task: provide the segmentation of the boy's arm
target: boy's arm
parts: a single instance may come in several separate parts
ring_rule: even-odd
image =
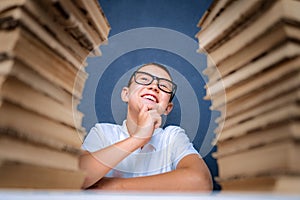
[[[121,161],[131,153],[141,146],[143,141],[141,139],[134,137],[130,137],[128,138],[105,148],[92,153],[86,151],[80,156],[79,165],[81,170],[85,171],[86,177],[82,187],[86,188],[94,184],[106,174]]]
[[[161,124],[161,117],[157,111],[158,110],[148,110],[147,105],[144,105],[140,111],[138,120],[137,127],[133,135],[128,138],[102,149],[92,153],[84,152],[80,157],[79,167],[86,173],[86,177],[82,187],[86,188],[92,185],[105,176],[109,171],[130,154],[139,148],[143,146],[149,142],[151,138],[155,128],[158,128]]]
[[[92,189],[117,190],[141,190],[148,191],[152,190],[161,191],[203,191],[208,192],[212,190],[212,181],[210,173],[206,165],[202,159],[196,154],[191,154],[184,157],[178,164],[176,169],[170,172],[165,173],[156,175],[142,177],[130,178],[103,178],[92,187]]]

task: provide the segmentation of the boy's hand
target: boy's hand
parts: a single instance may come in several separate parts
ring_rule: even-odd
[[[162,123],[162,119],[160,115],[157,110],[149,105],[145,104],[141,109],[139,115],[138,114],[137,127],[138,127],[134,135],[134,137],[138,138],[143,140],[145,145],[149,140],[150,140],[155,129],[160,127],[161,123]]]

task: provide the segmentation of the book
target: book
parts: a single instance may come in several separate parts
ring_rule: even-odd
[[[209,109],[219,111],[220,115],[215,121],[218,125],[215,131],[215,138],[211,144],[217,145],[217,150],[213,155],[218,164],[219,176],[214,178],[222,187],[224,191],[278,192],[299,193],[300,173],[300,161],[297,156],[300,152],[300,129],[299,124],[300,109],[299,105],[300,67],[300,50],[299,45],[300,37],[300,16],[297,12],[300,8],[300,2],[296,0],[281,0],[277,1],[253,1],[249,2],[239,1],[213,1],[211,6],[200,20],[197,26],[201,29],[197,34],[199,45],[198,52],[207,54],[207,68],[202,72],[209,78],[205,87],[206,93],[204,99],[212,101]]]
[[[63,26],[59,25],[55,20],[55,19],[47,9],[48,8],[39,4],[38,5],[39,1],[27,0],[16,0],[8,1],[10,0],[5,0],[1,2],[0,12],[2,16],[1,19],[1,29],[12,29],[20,25],[29,29],[33,33],[40,29],[36,27],[31,27],[32,24],[39,24],[40,27],[46,27],[43,29],[49,30],[50,33],[47,33],[45,37],[44,35],[39,35],[35,37],[41,37],[46,38],[48,34],[52,35],[60,44],[64,45],[66,49],[70,52],[79,60],[85,60],[86,56],[89,54],[89,50],[85,48],[74,38],[69,36],[71,35],[65,31]],[[18,17],[14,16],[13,17],[9,16],[9,13],[14,12],[15,9],[18,9],[22,11],[22,17]],[[82,67],[86,65],[85,63],[82,63]],[[26,19],[22,19],[25,15]],[[28,20],[34,20],[32,21]]]
[[[106,42],[107,41],[109,32],[111,28],[107,19],[105,16],[103,11],[101,7],[97,2],[96,0],[88,0],[90,1],[82,0],[75,0],[75,3],[80,10],[84,10],[84,13],[86,13],[86,18],[90,20],[88,21],[93,25],[104,42]]]
[[[87,75],[85,72],[76,70],[73,66],[66,62],[62,58],[58,56],[41,42],[35,38],[29,33],[23,29],[18,28],[8,31],[0,31],[0,41],[2,45],[0,47],[0,54],[4,54],[7,57],[16,59],[21,60],[27,65],[32,67],[33,69],[53,83],[63,88],[71,94],[76,98],[81,98],[82,92]],[[77,87],[73,87],[75,82]]]
[[[67,170],[58,168],[54,168],[37,165],[30,164],[21,162],[7,161],[0,161],[0,188],[13,189],[20,189],[18,188],[27,189],[45,189],[76,190],[80,189],[83,183],[85,175],[82,171],[78,170]]]
[[[276,110],[272,110],[261,114],[249,119],[234,126],[229,129],[222,130],[215,138],[219,141],[223,141],[230,138],[238,137],[241,135],[246,133],[266,126],[284,121],[292,120],[300,117],[300,108],[297,102],[295,102],[276,108]]]
[[[0,106],[0,129],[4,131],[8,134],[15,136],[17,138],[21,138],[38,143],[60,150],[68,149],[71,151],[78,151],[81,147],[81,146],[85,132],[83,132],[79,129],[72,128],[52,120],[47,117],[23,108],[17,105],[7,101],[2,100]]]
[[[233,139],[226,140],[218,142],[218,146],[217,151],[212,156],[216,158],[228,155],[242,151],[246,151],[254,148],[272,143],[290,139],[300,140],[300,125],[299,120],[289,120],[291,121],[283,122],[279,123],[249,132]]]
[[[78,158],[79,154],[78,153],[64,152],[53,149],[40,145],[29,142],[23,140],[19,140],[15,137],[11,137],[7,134],[1,131],[0,138],[0,158],[1,162],[4,161],[10,161],[21,162],[36,165],[49,167],[54,168],[70,170],[79,170],[79,162]]]
[[[100,56],[101,54],[100,49],[98,48],[102,41],[101,39],[101,35],[97,34],[94,28],[90,26],[90,24],[79,8],[76,7],[75,4],[70,1],[62,1],[55,1],[55,2],[48,0],[38,2],[43,6],[46,7],[52,12],[54,18],[58,20],[58,24],[59,23],[66,27],[65,30],[66,31],[80,42],[80,44],[90,51],[94,51],[94,55]]]
[[[214,21],[214,23],[212,23],[204,29],[197,33],[196,37],[197,37],[201,45],[200,49],[203,49],[210,54],[210,50],[214,44],[218,43],[224,36],[229,34],[244,20],[248,16],[254,15],[259,7],[264,3],[258,0],[254,0],[252,1],[235,1],[227,7],[223,11]]]
[[[78,1],[69,4],[69,1],[55,1],[21,0],[2,0],[0,8],[0,12],[12,9],[18,6],[35,17],[34,21],[38,22],[41,27],[45,27],[60,43],[66,46],[68,50],[78,55],[80,60],[85,60],[91,51],[95,55],[102,55],[98,47],[101,44],[105,44],[107,41],[107,37],[110,30],[110,26],[98,2],[94,0],[87,0],[82,3]],[[81,5],[85,3],[85,7]],[[59,19],[61,23],[57,23]]]
[[[226,101],[229,105],[231,102],[235,103],[239,101],[239,99],[244,97],[244,95],[248,95],[253,94],[253,96],[257,95],[259,97],[262,91],[267,92],[267,90],[273,88],[277,87],[277,96],[280,96],[280,90],[284,94],[284,90],[281,90],[281,86],[277,82],[287,85],[289,82],[289,78],[299,71],[300,58],[296,58],[281,63],[267,70],[260,73],[256,76],[254,76],[243,82],[238,84],[230,89],[226,90]],[[216,122],[220,122],[225,120],[227,120],[233,116],[229,111],[225,116],[223,115],[217,118]],[[213,101],[215,101],[214,104],[221,103],[223,100],[221,95],[217,95]],[[264,105],[269,103],[270,101],[266,100]],[[248,102],[251,102],[252,98],[249,98]],[[292,94],[295,91],[291,91]],[[295,88],[296,92],[298,90]],[[266,90],[263,88],[267,88]],[[260,104],[255,104],[258,105]]]
[[[7,77],[13,77],[23,82],[23,83],[28,85],[41,93],[45,94],[46,95],[67,107],[69,107],[73,104],[75,108],[76,108],[80,101],[72,96],[71,94],[67,92],[62,88],[54,84],[43,76],[41,75],[35,70],[31,67],[23,63],[22,61],[10,58],[11,59],[3,59],[0,63],[1,66],[0,71],[0,75],[4,78],[3,80]]]
[[[204,43],[200,38],[201,47],[208,51],[216,64],[216,65],[227,57],[236,53],[243,47],[247,46],[258,37],[277,23],[284,19],[285,20],[300,22],[300,16],[298,15],[299,5],[298,1],[292,0],[280,0],[282,1],[266,2],[272,7],[269,9],[265,9],[270,7],[268,6],[261,11],[253,10],[252,9],[253,13],[263,14],[256,19],[250,20],[254,23],[249,24],[245,22],[243,23],[245,27],[239,27],[240,32],[236,35],[227,41],[222,43],[223,45],[214,51],[214,54],[207,49],[205,45],[214,38],[213,35],[218,35],[219,38],[223,35],[218,32],[222,30],[219,26],[225,27],[229,31],[234,30],[226,23],[224,19],[241,20],[244,18],[240,18],[237,13],[244,12],[243,10],[233,11],[234,7],[233,6],[229,7],[233,10],[227,10],[228,13],[226,17],[221,15],[219,17],[219,24],[217,27],[217,23],[211,24],[211,34],[207,34],[207,37],[212,39],[206,39]],[[244,7],[247,9],[251,9],[252,7],[247,8],[245,3],[241,1],[237,1]],[[250,1],[254,4],[262,4],[265,2],[257,1]],[[244,13],[245,16],[250,16],[248,13]],[[213,24],[216,27],[213,30]],[[229,22],[232,20],[225,20]],[[215,31],[216,28],[219,31]],[[224,13],[227,11],[225,9]],[[219,57],[214,55],[219,55]],[[236,16],[236,18],[233,17]]]
[[[278,95],[285,92],[290,88],[286,87],[294,88],[297,84],[297,80],[293,81],[295,76],[297,76],[298,72],[299,58],[289,60],[284,61],[269,69],[263,72],[259,73],[255,76],[250,77],[244,81],[239,83],[232,87],[224,91],[213,97],[211,109],[222,110],[225,106],[225,104],[229,111],[225,113],[224,112],[220,118],[224,119],[226,114],[227,118],[233,115],[231,112],[231,105],[236,104],[245,100],[246,100],[246,96],[249,97],[249,105],[241,105],[242,107],[246,107],[248,108],[252,106],[252,102],[260,102],[259,98],[264,90],[268,94]],[[257,99],[252,99],[257,95]],[[262,98],[267,100],[267,96]],[[271,91],[267,91],[269,88]],[[284,85],[280,85],[279,82],[282,84]],[[224,95],[226,91],[226,96]]]
[[[271,52],[273,48],[277,47],[288,40],[300,41],[300,30],[297,26],[290,24],[286,22],[280,22],[258,38],[257,37],[256,41],[244,47],[239,51],[220,62],[217,66],[208,62],[208,69],[210,68],[212,69],[217,67],[217,70],[213,70],[209,76],[210,77],[206,87],[212,86],[214,84],[219,80],[238,70],[248,64],[252,61],[258,59],[262,56],[267,52]],[[210,56],[208,60],[212,60],[214,58]]]
[[[295,72],[287,75],[276,81],[266,85],[262,87],[255,91],[246,94],[236,99],[226,103],[226,105],[224,104],[224,108],[218,108],[218,110],[224,110],[226,111],[222,112],[220,118],[224,119],[227,118],[227,119],[233,116],[243,112],[256,106],[263,104],[269,100],[272,100],[272,98],[276,98],[282,94],[294,92],[299,87],[300,83],[299,75],[299,71],[295,71]]]
[[[224,122],[222,129],[219,128],[215,129],[215,133],[220,133],[229,129],[233,128],[238,125],[251,120],[263,114],[268,112],[272,112],[272,111],[280,108],[300,101],[300,88],[293,91],[292,92],[282,95],[281,95],[274,99],[272,99],[252,108],[253,109],[246,110],[238,115],[229,118],[225,118],[227,119],[223,121],[218,121],[218,123],[220,123]]]
[[[239,192],[243,192],[250,193],[248,192],[262,193],[266,193],[266,192],[270,193],[296,195],[294,194],[299,194],[300,176],[299,174],[268,174],[270,175],[258,176],[253,176],[234,179],[224,180],[225,179],[218,180],[221,185],[222,189],[226,191]]]
[[[300,174],[300,161],[298,157],[300,150],[299,140],[289,139],[267,144],[259,147],[237,152],[224,156],[218,157],[217,161],[219,165],[219,177],[223,179],[235,178],[239,177],[248,176],[256,176],[261,174],[274,173],[291,173]]]
[[[98,49],[96,49],[96,48],[101,41],[101,37],[98,36],[94,29],[91,28],[88,23],[87,19],[74,4],[70,1],[57,1],[55,2],[47,0],[40,3],[42,3],[42,4],[50,9],[52,9],[52,13],[54,14],[56,19],[62,24],[66,25],[66,31],[77,38],[78,38],[82,45],[87,46],[85,47],[91,51],[95,50],[96,51],[98,51],[97,55],[101,55],[101,54]]]
[[[21,26],[29,30],[30,33],[41,40],[46,45],[58,54],[69,62],[75,67],[79,70],[83,67],[84,63],[84,59],[79,56],[74,52],[62,45],[60,41],[55,38],[55,36],[50,33],[45,29],[36,21],[34,19],[30,14],[20,7],[16,7],[16,8],[0,13],[0,17],[1,21],[0,25],[1,29],[7,30],[8,29],[13,29]]]
[[[197,25],[197,27],[201,27],[201,30],[203,30],[208,27],[208,25],[212,23],[221,13],[229,4],[233,2],[233,0],[222,0],[224,1],[216,2],[218,1],[213,1],[210,6],[205,12],[201,18]]]
[[[266,52],[264,56],[250,63],[245,65],[239,70],[238,70],[223,78],[221,82],[218,82],[208,87],[209,92],[210,96],[213,96],[219,92],[225,89],[225,90],[233,86],[238,83],[242,82],[251,77],[255,76],[259,73],[283,61],[284,60],[290,59],[299,55],[300,55],[300,46],[296,43],[291,42],[287,42],[282,45],[276,48],[275,48],[270,52]]]
[[[49,189],[81,189],[85,176],[79,167],[79,157],[82,152],[81,147],[86,132],[82,125],[83,114],[77,108],[82,96],[82,92],[88,75],[85,70],[87,56],[101,56],[99,46],[107,42],[110,26],[97,0],[47,0],[43,1],[35,0],[2,0],[0,4],[0,133],[0,188]]]
[[[5,81],[3,81],[2,86],[0,90],[1,98],[19,105],[39,114],[50,118],[55,121],[65,124],[74,128],[80,127],[82,123],[82,118],[77,117],[82,115],[78,111],[72,108],[72,106],[66,106],[50,98],[44,94],[37,91],[21,81],[15,78],[7,77]],[[78,119],[73,119],[75,115]]]

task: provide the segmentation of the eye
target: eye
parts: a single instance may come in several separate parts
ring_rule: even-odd
[[[160,87],[164,89],[167,89],[168,87],[168,86],[164,84],[160,84]]]
[[[171,92],[172,90],[172,85],[170,85],[170,83],[162,81],[163,82],[159,83],[159,87],[163,90],[167,92]]]
[[[142,84],[149,84],[147,83],[151,82],[151,77],[147,75],[143,74],[142,74],[137,77],[137,81]]]
[[[143,76],[139,78],[141,79],[139,80],[148,81],[149,79],[149,77]]]

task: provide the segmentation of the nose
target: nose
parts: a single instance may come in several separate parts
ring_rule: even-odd
[[[158,80],[153,80],[153,81],[148,87],[148,88],[153,90],[157,92],[159,92],[158,84]]]

